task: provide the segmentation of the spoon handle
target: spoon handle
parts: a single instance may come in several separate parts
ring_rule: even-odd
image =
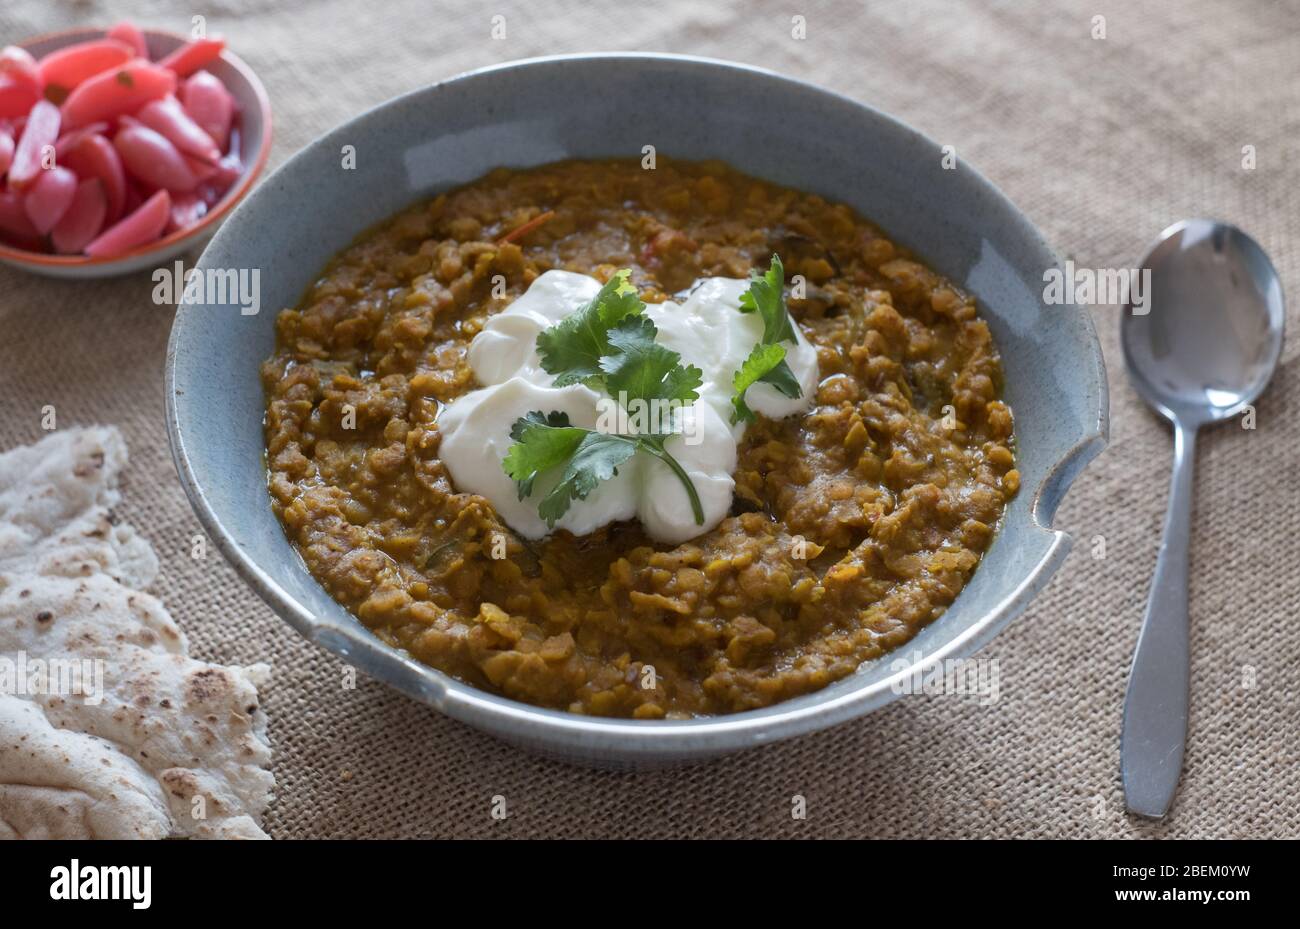
[[[1148,603],[1130,673],[1124,709],[1121,745],[1121,768],[1127,808],[1133,813],[1154,818],[1165,816],[1173,800],[1181,770],[1188,723],[1189,691],[1189,621],[1188,598],[1189,548],[1194,489],[1195,427],[1175,422],[1174,462],[1168,510]]]

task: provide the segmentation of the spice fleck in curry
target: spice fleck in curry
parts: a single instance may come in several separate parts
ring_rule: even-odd
[[[298,307],[279,314],[276,353],[265,364],[267,458],[273,507],[315,578],[381,639],[473,685],[529,703],[587,714],[653,719],[728,713],[762,707],[821,688],[905,642],[946,609],[971,577],[1020,478],[1013,462],[1013,413],[1002,401],[999,356],[972,298],[898,248],[845,206],[753,179],[718,163],[664,163],[652,171],[630,161],[567,162],[524,171],[501,170],[402,213],[334,257]],[[488,317],[509,305],[543,271],[559,267],[605,280],[624,266],[646,302],[661,302],[708,276],[745,278],[776,252],[785,264],[790,314],[817,351],[821,380],[810,411],[780,421],[758,417],[740,443],[733,512],[715,529],[676,547],[654,544],[635,522],[617,523],[580,538],[561,531],[537,542],[517,538],[483,497],[457,491],[439,458],[439,410],[477,386],[466,360],[466,347]]]

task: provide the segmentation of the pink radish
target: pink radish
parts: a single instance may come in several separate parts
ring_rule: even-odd
[[[131,22],[123,21],[113,26],[107,33],[107,38],[118,40],[132,47],[136,55],[145,59],[149,58],[147,43],[143,32]]]
[[[202,198],[194,193],[177,195],[173,200],[167,231],[169,232],[190,227],[198,223],[207,213],[208,207]]]
[[[127,171],[136,178],[154,187],[176,192],[192,190],[196,184],[196,179],[185,159],[172,143],[160,134],[144,125],[123,127],[114,138],[114,146],[117,150]]]
[[[182,46],[160,60],[158,64],[175,72],[179,77],[184,78],[218,58],[225,45],[224,39],[218,37],[208,38],[204,37],[193,41]]]
[[[210,188],[216,195],[213,204],[242,176],[244,167],[237,154],[232,152],[219,162],[214,173],[204,181],[203,188]],[[205,190],[201,190],[200,194],[206,194]]]
[[[84,252],[91,257],[109,257],[122,254],[153,241],[161,235],[170,217],[171,198],[166,190],[159,190],[137,209],[102,233],[85,247]]]
[[[55,144],[56,159],[60,161],[71,149],[75,147],[87,136],[104,134],[110,129],[109,124],[101,121],[73,130],[63,132]]]
[[[28,84],[24,82],[18,81],[8,75],[0,74],[0,118],[15,119],[27,113],[39,98],[39,93]]]
[[[174,92],[176,87],[176,75],[171,71],[145,61],[134,60],[119,68],[111,69],[89,78],[73,90],[63,105],[63,117],[68,128],[76,128],[101,120],[108,120],[124,114],[133,112],[150,101],[162,98]]]
[[[205,161],[186,155],[184,157],[188,167],[195,180],[196,185],[206,182],[216,176],[220,170],[217,163]]]
[[[128,215],[132,213],[140,207],[146,198],[137,184],[128,180],[126,188],[123,214]]]
[[[0,132],[0,177],[3,177],[8,170],[14,154],[15,144],[12,136],[6,133]]]
[[[209,207],[214,207],[232,186],[243,175],[244,167],[239,155],[233,150],[220,160],[213,175],[200,185],[197,192]]]
[[[115,222],[123,215],[126,207],[127,179],[121,159],[112,143],[102,135],[90,135],[82,139],[62,157],[62,163],[82,178],[98,178],[103,184],[108,206],[106,221],[110,223]]]
[[[77,186],[76,174],[66,168],[57,166],[41,172],[25,193],[23,204],[24,209],[36,230],[43,235],[51,230],[63,216],[71,205]]]
[[[102,182],[96,177],[78,183],[71,205],[51,231],[51,240],[57,252],[68,254],[80,253],[98,234],[103,227],[107,210],[107,201]]]
[[[23,207],[22,196],[15,191],[0,191],[0,237],[11,244],[24,249],[36,251],[42,250],[44,244],[39,234],[28,217]]]
[[[188,115],[175,97],[169,96],[162,99],[148,103],[137,112],[136,116],[142,123],[165,137],[183,153],[206,162],[216,162],[222,155],[210,135]]]
[[[38,95],[42,92],[44,85],[37,62],[30,53],[21,47],[10,45],[0,50],[0,74],[32,90]]]
[[[198,71],[185,81],[181,91],[181,97],[184,108],[190,117],[210,135],[220,151],[225,151],[228,143],[234,108],[233,98],[220,80],[207,71]]]
[[[58,137],[60,125],[60,109],[49,102],[42,100],[36,103],[31,110],[21,136],[18,141],[8,174],[10,186],[22,188],[33,182],[42,169],[46,146],[52,146]]]
[[[77,43],[51,52],[43,57],[39,63],[40,76],[47,87],[54,85],[70,91],[89,78],[108,69],[121,66],[136,56],[133,48],[119,41],[106,38]]]

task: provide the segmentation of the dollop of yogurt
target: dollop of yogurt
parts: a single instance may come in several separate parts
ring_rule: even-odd
[[[684,301],[647,305],[645,312],[658,329],[657,341],[680,354],[683,363],[697,366],[704,375],[689,430],[667,440],[665,447],[693,481],[704,510],[704,525],[696,524],[684,486],[664,462],[640,452],[619,468],[617,476],[597,486],[585,500],[575,500],[556,526],[581,536],[614,521],[637,518],[651,537],[669,544],[681,543],[715,527],[731,509],[738,443],[747,424],[730,424],[733,376],[761,338],[763,329],[760,314],[740,312],[740,298],[750,286],[746,280],[709,278],[699,282]],[[482,387],[454,401],[441,412],[438,421],[442,437],[440,455],[458,489],[486,497],[504,521],[524,538],[539,539],[550,531],[537,511],[538,502],[559,481],[559,470],[539,476],[529,497],[519,501],[515,483],[504,471],[501,463],[513,442],[509,433],[516,419],[536,410],[565,412],[574,426],[597,429],[602,395],[584,385],[554,386],[555,378],[542,368],[536,345],[538,334],[581,308],[599,292],[602,283],[584,274],[552,269],[540,275],[520,298],[487,322],[468,348],[468,361]],[[796,328],[797,343],[786,343],[786,361],[801,386],[801,397],[789,399],[762,381],[750,387],[746,395],[749,408],[771,418],[782,418],[809,409],[819,380],[816,351]]]

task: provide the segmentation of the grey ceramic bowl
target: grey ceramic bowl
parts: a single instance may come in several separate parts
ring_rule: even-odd
[[[1107,398],[1102,356],[1088,313],[1075,306],[1043,306],[1043,273],[1058,261],[1035,228],[998,190],[965,163],[944,171],[939,146],[899,121],[850,99],[765,71],[723,62],[662,55],[600,54],[521,61],[462,75],[382,104],[312,143],[275,172],[231,215],[201,257],[199,269],[261,269],[261,313],[247,316],[229,305],[186,305],[178,310],[167,359],[167,412],[174,460],[196,513],[222,552],[271,607],[305,636],[363,670],[458,720],[539,752],[601,765],[650,765],[712,756],[817,730],[861,715],[890,701],[916,668],[896,661],[920,653],[922,664],[971,655],[1021,611],[1064,559],[1070,539],[1051,525],[1068,485],[1106,442]],[[951,608],[897,654],[865,665],[855,674],[820,691],[758,711],[685,721],[613,721],[539,709],[472,688],[410,659],[372,636],[316,583],[288,543],[269,505],[263,456],[263,395],[257,367],[272,351],[275,312],[297,300],[331,255],[368,227],[422,197],[474,180],[496,166],[530,166],[572,157],[638,157],[647,143],[669,158],[725,160],[745,172],[847,203],[975,294],[1003,355],[1007,399],[1015,411],[1022,488],[976,573]],[[341,151],[355,145],[356,170],[342,169]]]

